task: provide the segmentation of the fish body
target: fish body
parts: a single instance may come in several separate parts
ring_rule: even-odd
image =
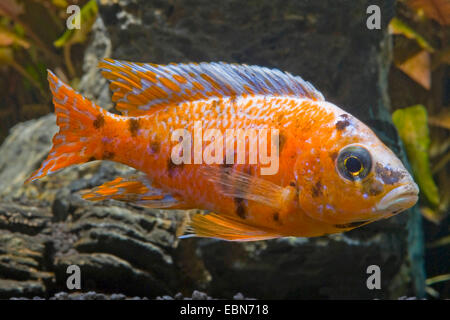
[[[417,200],[418,189],[399,159],[381,142],[371,130],[356,118],[329,102],[310,84],[289,74],[264,68],[224,64],[184,64],[163,66],[106,60],[99,64],[105,77],[111,81],[114,102],[122,115],[113,114],[97,106],[74,91],[49,72],[49,80],[60,132],[55,135],[53,148],[39,170],[30,177],[29,182],[70,165],[95,160],[108,160],[123,163],[145,173],[140,176],[121,177],[85,193],[82,197],[92,200],[117,199],[156,208],[179,209],[200,208],[210,213],[194,215],[191,222],[191,235],[241,241],[259,240],[288,236],[308,237],[341,232],[396,214],[412,206]],[[272,174],[263,174],[270,164],[257,161],[250,163],[251,153],[257,144],[251,144],[252,134],[271,145],[270,155],[277,163]],[[200,140],[183,149],[186,136],[174,140],[174,133],[180,130]],[[242,143],[246,161],[238,161],[239,138]],[[182,163],[175,163],[174,156],[187,156]],[[206,155],[211,155],[215,162],[205,164]],[[262,145],[258,144],[256,149],[262,153]],[[213,131],[214,138],[205,136]],[[229,132],[236,134],[227,140]]]

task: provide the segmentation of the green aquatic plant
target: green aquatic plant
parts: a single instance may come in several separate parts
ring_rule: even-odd
[[[438,189],[433,179],[430,166],[429,153],[430,140],[427,119],[427,112],[424,106],[420,105],[417,105],[406,108],[397,110],[392,114],[392,119],[404,144],[413,172],[415,179],[418,184],[422,194],[428,203],[434,208],[438,206],[440,201]]]
[[[87,43],[88,35],[96,18],[98,9],[95,1],[79,0],[0,0],[0,74],[0,92],[8,93],[0,100],[0,142],[5,137],[10,127],[18,122],[41,116],[51,111],[50,97],[48,88],[46,68],[56,71],[61,78],[68,82],[75,83],[80,75],[83,56],[82,52]],[[81,9],[81,22],[79,30],[67,30],[66,21],[70,16],[67,12],[68,5],[79,5]],[[70,56],[71,50],[77,53]],[[57,46],[53,45],[56,40]],[[76,43],[77,49],[73,48]]]
[[[81,10],[75,14],[80,16],[76,18],[80,21],[80,29],[67,29],[61,37],[54,41],[54,46],[58,48],[62,47],[64,51],[64,55],[65,63],[71,76],[71,77],[75,77],[75,70],[71,60],[71,48],[73,44],[85,42],[96,18],[98,13],[98,8],[97,4],[95,0],[91,0],[85,4]]]

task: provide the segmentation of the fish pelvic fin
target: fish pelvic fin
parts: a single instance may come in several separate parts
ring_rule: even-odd
[[[208,213],[206,214],[197,214],[193,215],[186,229],[188,233],[179,237],[179,238],[202,237],[213,238],[231,241],[257,241],[282,237],[282,235],[276,233],[276,232],[255,226],[249,225],[234,219],[214,213]]]
[[[134,203],[145,207],[154,208],[177,209],[184,208],[184,203],[176,197],[157,188],[153,187],[147,177],[143,175],[134,174],[126,177],[119,177],[92,189],[86,191],[81,194],[82,198],[92,201],[114,200]]]
[[[101,158],[101,157],[94,158],[98,152],[99,138],[98,127],[104,125],[105,119],[107,112],[88,100],[57,78],[52,72],[48,70],[48,78],[49,84],[53,97],[53,103],[55,107],[56,122],[59,127],[59,131],[53,138],[53,145],[47,157],[39,169],[32,174],[25,182],[26,183],[43,177],[47,175],[74,164],[78,164]]]

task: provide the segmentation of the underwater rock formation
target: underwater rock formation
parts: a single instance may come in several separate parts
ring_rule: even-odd
[[[369,225],[345,234],[311,239],[291,238],[245,243],[234,243],[208,239],[192,239],[178,240],[176,236],[187,214],[183,211],[152,210],[114,202],[93,203],[82,200],[77,192],[105,182],[132,169],[108,162],[95,162],[66,169],[58,173],[24,186],[22,182],[43,160],[51,145],[51,138],[57,129],[53,114],[16,125],[0,149],[0,298],[19,297],[50,297],[60,291],[66,291],[67,266],[74,264],[80,266],[82,273],[82,290],[109,293],[119,292],[127,296],[171,296],[180,291],[185,295],[197,288],[216,298],[233,297],[237,291],[251,297],[280,299],[317,298],[395,298],[401,296],[421,295],[423,276],[419,234],[414,234],[420,227],[416,212],[403,213],[396,217]],[[179,2],[132,0],[112,1],[100,1],[100,16],[94,27],[91,43],[85,55],[84,75],[79,90],[104,107],[111,108],[107,84],[95,67],[99,59],[108,56],[118,59],[159,63],[195,61],[226,61],[275,67],[303,77],[322,91],[326,98],[370,125],[395,152],[402,154],[394,127],[390,121],[386,74],[390,63],[387,23],[393,13],[394,1],[303,1],[265,0],[247,3],[237,0],[214,2],[203,0]],[[382,8],[382,30],[368,30],[366,26],[366,7],[377,2]],[[382,273],[381,290],[369,290],[366,285],[368,265],[379,265]]]

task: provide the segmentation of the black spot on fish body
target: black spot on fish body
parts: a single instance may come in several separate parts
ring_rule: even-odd
[[[294,188],[294,190],[296,194],[296,198],[298,198],[300,192],[299,187],[297,184],[298,183],[294,180],[292,180],[291,182],[290,180],[289,187]]]
[[[404,172],[394,170],[390,168],[384,167],[381,163],[377,163],[375,167],[375,171],[377,175],[377,176],[381,178],[385,184],[389,184],[390,185],[396,183],[404,176]]]
[[[284,114],[280,114],[277,119],[278,124],[282,124],[281,123],[284,117]],[[298,122],[297,125],[298,127]]]
[[[338,156],[338,152],[335,151],[330,153],[330,157],[332,160],[334,162]]]
[[[347,120],[341,120],[337,122],[336,123],[336,128],[338,131],[342,131],[343,130],[348,126],[350,125],[350,122]]]
[[[244,199],[237,197],[233,199],[234,200],[236,208],[236,214],[242,219],[246,219],[246,214],[247,216],[245,204],[244,202]]]
[[[159,153],[160,149],[161,145],[160,147],[160,142],[158,141],[154,141],[150,142],[150,151],[154,154]]]
[[[136,136],[140,127],[139,120],[139,119],[134,118],[130,118],[128,121],[128,127],[131,134],[134,138]]]
[[[102,157],[102,159],[106,160],[110,160],[110,159],[114,158],[115,154],[112,152],[108,151],[104,151]]]
[[[93,126],[97,129],[99,129],[104,126],[105,122],[104,117],[102,114],[99,114],[93,122]]]
[[[280,218],[279,212],[275,212],[273,215],[273,221],[280,223],[281,223]]]
[[[317,197],[322,195],[322,186],[320,181],[318,181],[312,188],[312,195],[313,197]]]
[[[376,196],[382,193],[383,191],[383,185],[381,182],[374,178],[371,178],[364,182],[363,181],[362,190],[363,192],[367,193],[372,196]]]
[[[169,177],[173,177],[172,176],[175,170],[183,168],[184,164],[183,162],[178,165],[174,163],[173,162],[171,158],[169,157],[167,164],[167,169]]]
[[[98,160],[93,156],[91,156],[88,160],[88,162]]]
[[[279,133],[278,150],[278,154],[280,155],[283,149],[283,148],[285,145],[287,139],[285,135],[281,133]]]
[[[223,159],[223,163],[222,161],[221,167],[227,168],[231,168],[235,165],[233,164],[231,164],[227,163],[226,158],[226,154]]]
[[[252,167],[250,166],[245,166],[244,170],[242,171],[248,175],[252,175]]]

